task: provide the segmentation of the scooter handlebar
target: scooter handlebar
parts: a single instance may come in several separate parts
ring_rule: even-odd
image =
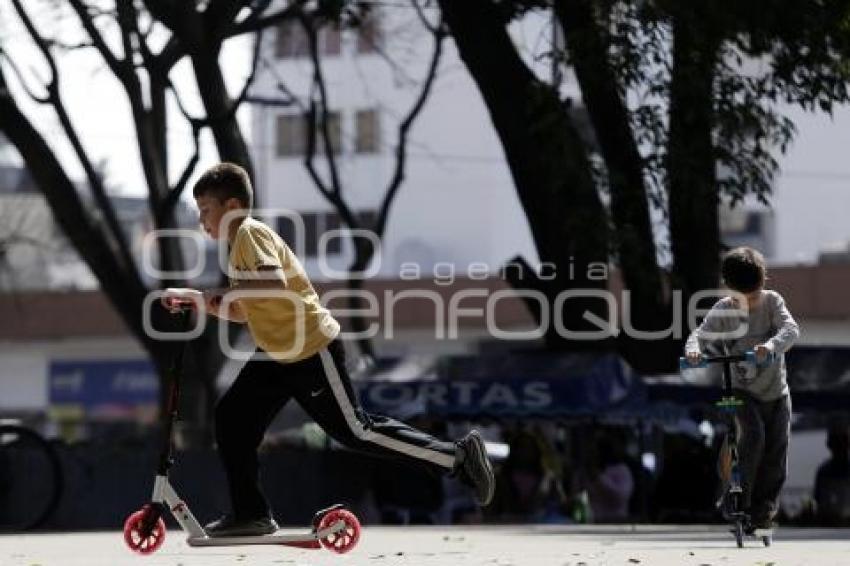
[[[758,361],[756,353],[752,350],[748,350],[745,354],[748,363],[752,364],[759,368],[764,368],[769,366],[776,362],[779,358],[779,354],[770,350],[762,361]]]
[[[743,361],[760,368],[766,367],[774,363],[778,359],[778,355],[774,352],[769,352],[765,359],[759,362],[754,350],[748,350],[743,355],[743,360],[741,356],[725,356],[711,357],[701,356],[699,362],[692,364],[687,357],[679,357],[679,366],[680,370],[703,368],[707,367],[710,363],[721,363],[725,361],[731,362],[736,361]]]

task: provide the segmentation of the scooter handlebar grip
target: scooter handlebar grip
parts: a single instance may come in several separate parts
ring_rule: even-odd
[[[759,368],[764,368],[769,366],[775,362],[778,358],[778,355],[774,352],[769,352],[763,361],[759,361],[756,354],[754,350],[748,350],[745,354],[747,363],[748,362]]]

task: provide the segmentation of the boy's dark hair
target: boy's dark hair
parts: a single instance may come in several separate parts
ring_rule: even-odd
[[[253,198],[253,191],[250,179],[245,169],[233,163],[223,162],[208,169],[196,182],[193,189],[193,195],[196,199],[201,196],[212,196],[222,203],[231,198],[235,198],[247,209],[251,210]]]
[[[738,247],[728,252],[724,257],[722,263],[722,277],[729,288],[742,293],[748,293],[758,290],[764,286],[767,276],[766,262],[761,253],[751,247]]]

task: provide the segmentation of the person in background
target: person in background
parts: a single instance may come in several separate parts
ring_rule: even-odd
[[[828,431],[826,444],[832,456],[819,466],[816,475],[814,490],[814,496],[817,507],[817,517],[825,523],[832,525],[850,522],[850,431],[846,424],[833,424]]]
[[[605,432],[597,442],[597,459],[596,466],[597,472],[588,485],[588,493],[590,505],[594,522],[622,522],[629,520],[629,503],[633,494],[635,485],[633,474],[627,462],[624,443],[617,433],[611,432]]]

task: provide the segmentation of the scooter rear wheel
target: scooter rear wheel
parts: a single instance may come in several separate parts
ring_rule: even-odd
[[[155,509],[149,505],[145,505],[141,510],[135,512],[128,517],[124,525],[124,538],[127,545],[133,551],[145,555],[153,553],[161,547],[164,541],[166,531],[164,522]]]
[[[329,550],[341,554],[348,552],[356,545],[360,537],[360,525],[359,521],[355,515],[346,509],[335,509],[324,515],[319,522],[318,529],[320,531],[331,527],[340,521],[344,523],[344,528],[340,531],[326,536],[320,540],[322,545]]]

